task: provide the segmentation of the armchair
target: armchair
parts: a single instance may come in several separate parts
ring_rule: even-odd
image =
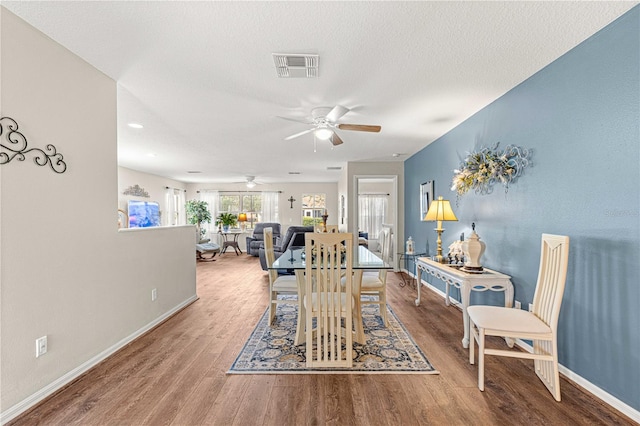
[[[247,254],[257,257],[259,256],[259,250],[262,245],[263,247],[264,239],[263,232],[264,228],[271,227],[273,231],[273,237],[274,245],[281,236],[280,234],[281,226],[279,223],[273,223],[266,222],[262,223],[257,223],[254,228],[252,236],[246,238],[246,248]]]
[[[295,247],[304,247],[304,233],[310,232],[314,232],[314,226],[290,226],[285,234],[284,238],[275,239],[274,248],[274,254],[276,259],[283,253],[289,249]],[[259,253],[260,263],[263,270],[267,270],[267,262],[266,260],[264,244],[262,244],[259,249]]]

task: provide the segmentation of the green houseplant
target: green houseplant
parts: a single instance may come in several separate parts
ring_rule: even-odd
[[[237,221],[237,217],[235,214],[231,213],[220,213],[216,219],[216,225],[222,225],[224,231],[228,231],[229,227],[234,226],[236,225]]]
[[[208,203],[204,201],[190,200],[186,202],[185,208],[187,216],[188,223],[196,225],[198,240],[202,240],[206,231],[206,230],[201,228],[201,223],[210,223],[212,218],[210,213],[208,209]]]

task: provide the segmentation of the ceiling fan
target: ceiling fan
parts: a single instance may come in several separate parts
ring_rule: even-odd
[[[329,140],[334,146],[342,144],[343,141],[337,133],[336,129],[353,131],[378,132],[382,129],[380,125],[369,125],[338,123],[337,121],[351,110],[338,104],[334,107],[320,107],[314,108],[311,112],[311,121],[297,119],[285,117],[279,117],[279,118],[302,123],[313,126],[309,129],[289,136],[284,140],[290,140],[309,133],[313,132],[316,138],[322,140]]]

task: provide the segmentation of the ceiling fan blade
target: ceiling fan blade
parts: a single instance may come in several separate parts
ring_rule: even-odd
[[[377,125],[369,125],[349,124],[338,124],[337,127],[342,130],[362,131],[369,132],[380,132],[381,128],[381,126]]]
[[[304,131],[288,136],[283,140],[290,140],[298,137],[311,132],[315,129],[309,129]]]
[[[307,124],[312,124],[314,123],[304,119],[299,119],[287,117],[279,116],[275,116],[278,118],[290,121]]]
[[[349,109],[345,107],[340,105],[336,105],[326,116],[326,119],[330,122],[334,122],[334,123],[340,118],[348,112],[350,111]]]
[[[338,136],[336,132],[333,132],[332,138],[331,139],[331,143],[335,146],[339,145],[343,143],[342,139]]]

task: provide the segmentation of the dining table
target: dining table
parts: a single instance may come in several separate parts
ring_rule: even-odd
[[[354,246],[353,264],[352,268],[354,272],[354,278],[358,280],[358,285],[361,281],[362,277],[362,273],[368,270],[372,271],[376,271],[380,269],[394,269],[391,265],[381,259],[378,255],[362,245]],[[295,273],[300,283],[304,286],[304,274],[306,266],[305,251],[305,247],[296,247],[288,250],[278,257],[272,265],[268,265],[268,269],[284,270]]]

